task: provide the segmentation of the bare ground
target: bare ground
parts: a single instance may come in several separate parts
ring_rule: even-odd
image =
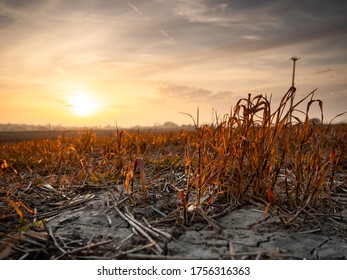
[[[342,209],[341,213],[323,215],[317,212],[310,215],[299,215],[295,221],[288,226],[284,226],[277,214],[270,211],[264,219],[264,206],[256,203],[242,206],[220,203],[206,212],[202,209],[192,209],[187,215],[187,224],[183,223],[183,209],[177,206],[177,193],[165,184],[160,191],[148,190],[146,207],[144,207],[142,193],[138,191],[131,198],[120,185],[97,188],[93,186],[75,187],[72,195],[63,191],[51,190],[48,185],[39,188],[43,197],[47,193],[46,212],[37,215],[36,222],[2,235],[0,241],[0,258],[7,259],[347,259],[347,224],[346,195],[338,196]],[[48,198],[55,196],[54,202]]]

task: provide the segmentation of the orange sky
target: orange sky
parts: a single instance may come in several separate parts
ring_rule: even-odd
[[[347,21],[345,14],[347,6],[345,1],[213,1],[206,0],[186,1],[153,0],[145,1],[69,1],[62,0],[32,1],[17,1],[7,0],[0,2],[0,49],[0,123],[13,123],[96,126],[114,125],[116,121],[119,126],[151,125],[171,121],[181,124],[190,124],[191,120],[180,112],[195,114],[199,105],[201,122],[210,122],[213,108],[221,115],[229,112],[231,106],[249,93],[271,95],[275,104],[291,85],[292,65],[291,56],[301,57],[297,64],[296,78],[297,94],[298,99],[318,87],[316,97],[324,101],[325,121],[347,109]],[[72,101],[81,96],[86,96],[95,103],[88,114],[79,113]],[[312,117],[320,116],[317,111],[312,111]],[[345,116],[339,121],[347,121]]]

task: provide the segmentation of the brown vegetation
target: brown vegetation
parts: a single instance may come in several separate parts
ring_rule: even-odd
[[[217,231],[222,228],[212,219],[243,205],[263,205],[264,213],[263,220],[271,213],[277,216],[284,226],[292,226],[300,217],[300,223],[312,220],[320,225],[321,217],[346,211],[346,202],[347,130],[345,125],[325,125],[310,122],[309,114],[311,106],[316,103],[321,108],[323,124],[322,102],[314,99],[314,91],[290,107],[289,102],[295,93],[295,88],[290,88],[275,111],[271,111],[270,100],[261,95],[240,100],[229,115],[216,119],[213,124],[200,126],[198,116],[195,120],[195,130],[182,131],[115,131],[112,136],[97,136],[93,131],[85,131],[82,135],[74,136],[61,135],[54,139],[43,139],[1,144],[0,157],[0,207],[1,237],[11,248],[14,238],[9,244],[7,237],[16,232],[24,232],[53,216],[66,207],[74,207],[89,200],[93,196],[81,195],[106,190],[119,191],[119,185],[125,186],[126,191],[118,194],[115,205],[121,209],[120,199],[125,198],[133,208],[151,206],[158,195],[167,194],[172,202],[166,210],[173,213],[175,222],[187,226],[201,218]],[[307,109],[303,112],[298,110],[298,106],[305,103]],[[55,237],[47,228],[47,235]],[[298,115],[305,116],[302,122]]]

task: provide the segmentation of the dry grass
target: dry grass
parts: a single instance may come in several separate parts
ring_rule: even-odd
[[[2,144],[0,152],[1,167],[0,172],[0,220],[3,233],[16,228],[32,224],[49,212],[49,205],[57,205],[62,198],[72,201],[76,194],[76,190],[108,189],[121,184],[125,186],[133,207],[146,205],[146,193],[156,191],[169,185],[175,192],[168,192],[176,201],[175,210],[180,214],[179,221],[185,224],[194,223],[194,212],[200,213],[212,225],[218,227],[209,217],[222,214],[236,206],[248,204],[262,204],[264,208],[264,218],[269,211],[277,215],[286,226],[292,223],[301,215],[314,217],[315,212],[334,213],[341,211],[333,196],[341,190],[341,182],[336,180],[336,174],[345,174],[347,162],[347,130],[345,125],[323,125],[311,123],[309,115],[311,106],[316,105],[321,108],[321,121],[323,121],[322,101],[314,99],[314,91],[290,107],[290,101],[294,96],[296,88],[291,88],[284,96],[276,110],[271,111],[271,100],[261,95],[242,99],[238,102],[229,115],[216,119],[212,125],[199,125],[199,119],[195,119],[195,131],[151,131],[139,132],[115,131],[111,137],[97,137],[93,131],[87,131],[76,137],[61,136],[56,139],[46,139]],[[133,191],[134,181],[138,181],[142,188]],[[306,111],[299,111],[298,106],[306,104]],[[58,191],[60,196],[54,196]]]
[[[260,95],[253,98],[249,95],[247,99],[242,99],[238,102],[230,115],[216,121],[212,126],[196,127],[196,132],[188,134],[186,142],[185,161],[192,179],[186,190],[186,197],[194,189],[196,194],[196,204],[200,205],[202,197],[207,195],[211,197],[205,204],[211,204],[219,196],[224,196],[229,201],[240,203],[260,201],[266,206],[266,211],[270,208],[277,213],[285,224],[290,223],[302,212],[306,212],[318,207],[331,208],[337,207],[331,202],[331,196],[334,191],[334,174],[336,166],[340,166],[340,172],[345,167],[340,164],[346,160],[346,127],[314,124],[310,122],[309,113],[311,107],[314,103],[318,104],[321,110],[321,123],[323,123],[322,101],[313,99],[314,92],[309,93],[305,98],[289,107],[289,102],[295,93],[295,88],[291,88],[282,99],[278,108],[272,113],[269,99]],[[308,107],[304,113],[296,108],[305,101]],[[300,121],[298,114],[304,115],[304,122]]]

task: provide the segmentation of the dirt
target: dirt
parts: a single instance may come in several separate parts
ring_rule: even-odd
[[[110,259],[118,258],[127,259],[135,259],[139,258],[150,259],[259,259],[347,259],[347,240],[346,227],[338,227],[331,222],[318,226],[312,223],[308,224],[303,223],[299,226],[285,228],[276,215],[268,214],[267,218],[263,220],[264,210],[261,206],[242,207],[231,210],[213,220],[218,227],[213,229],[197,212],[187,217],[194,218],[195,222],[187,226],[182,225],[182,210],[165,214],[165,199],[160,197],[150,205],[131,208],[129,198],[116,207],[123,213],[129,211],[138,222],[148,228],[143,217],[154,227],[168,234],[169,238],[159,235],[152,234],[152,238],[161,249],[160,253],[151,246],[150,241],[120,216],[115,207],[116,203],[112,199],[121,191],[121,187],[116,191],[104,191],[97,193],[93,199],[83,204],[82,208],[62,210],[59,214],[48,220],[46,226],[52,229],[52,233],[61,239],[60,246],[68,242],[80,242],[80,247],[101,243],[107,240],[107,244],[98,246],[94,249],[80,251],[80,255],[55,252],[49,258],[73,258]],[[341,221],[347,223],[346,214]],[[69,245],[65,245],[67,250]]]
[[[273,209],[264,217],[265,204],[255,203],[242,206],[221,200],[204,209],[190,206],[184,220],[184,212],[175,188],[166,183],[159,186],[148,188],[145,207],[141,186],[136,186],[132,195],[127,194],[122,184],[113,186],[82,186],[68,187],[69,191],[55,190],[48,184],[26,190],[26,193],[39,193],[43,197],[41,211],[37,216],[36,222],[21,228],[13,230],[0,239],[0,258],[7,259],[347,259],[347,198],[345,194],[337,197],[341,205],[339,213],[328,213],[324,215],[316,211],[308,215],[299,214],[295,220],[287,225],[282,222],[284,218]]]

